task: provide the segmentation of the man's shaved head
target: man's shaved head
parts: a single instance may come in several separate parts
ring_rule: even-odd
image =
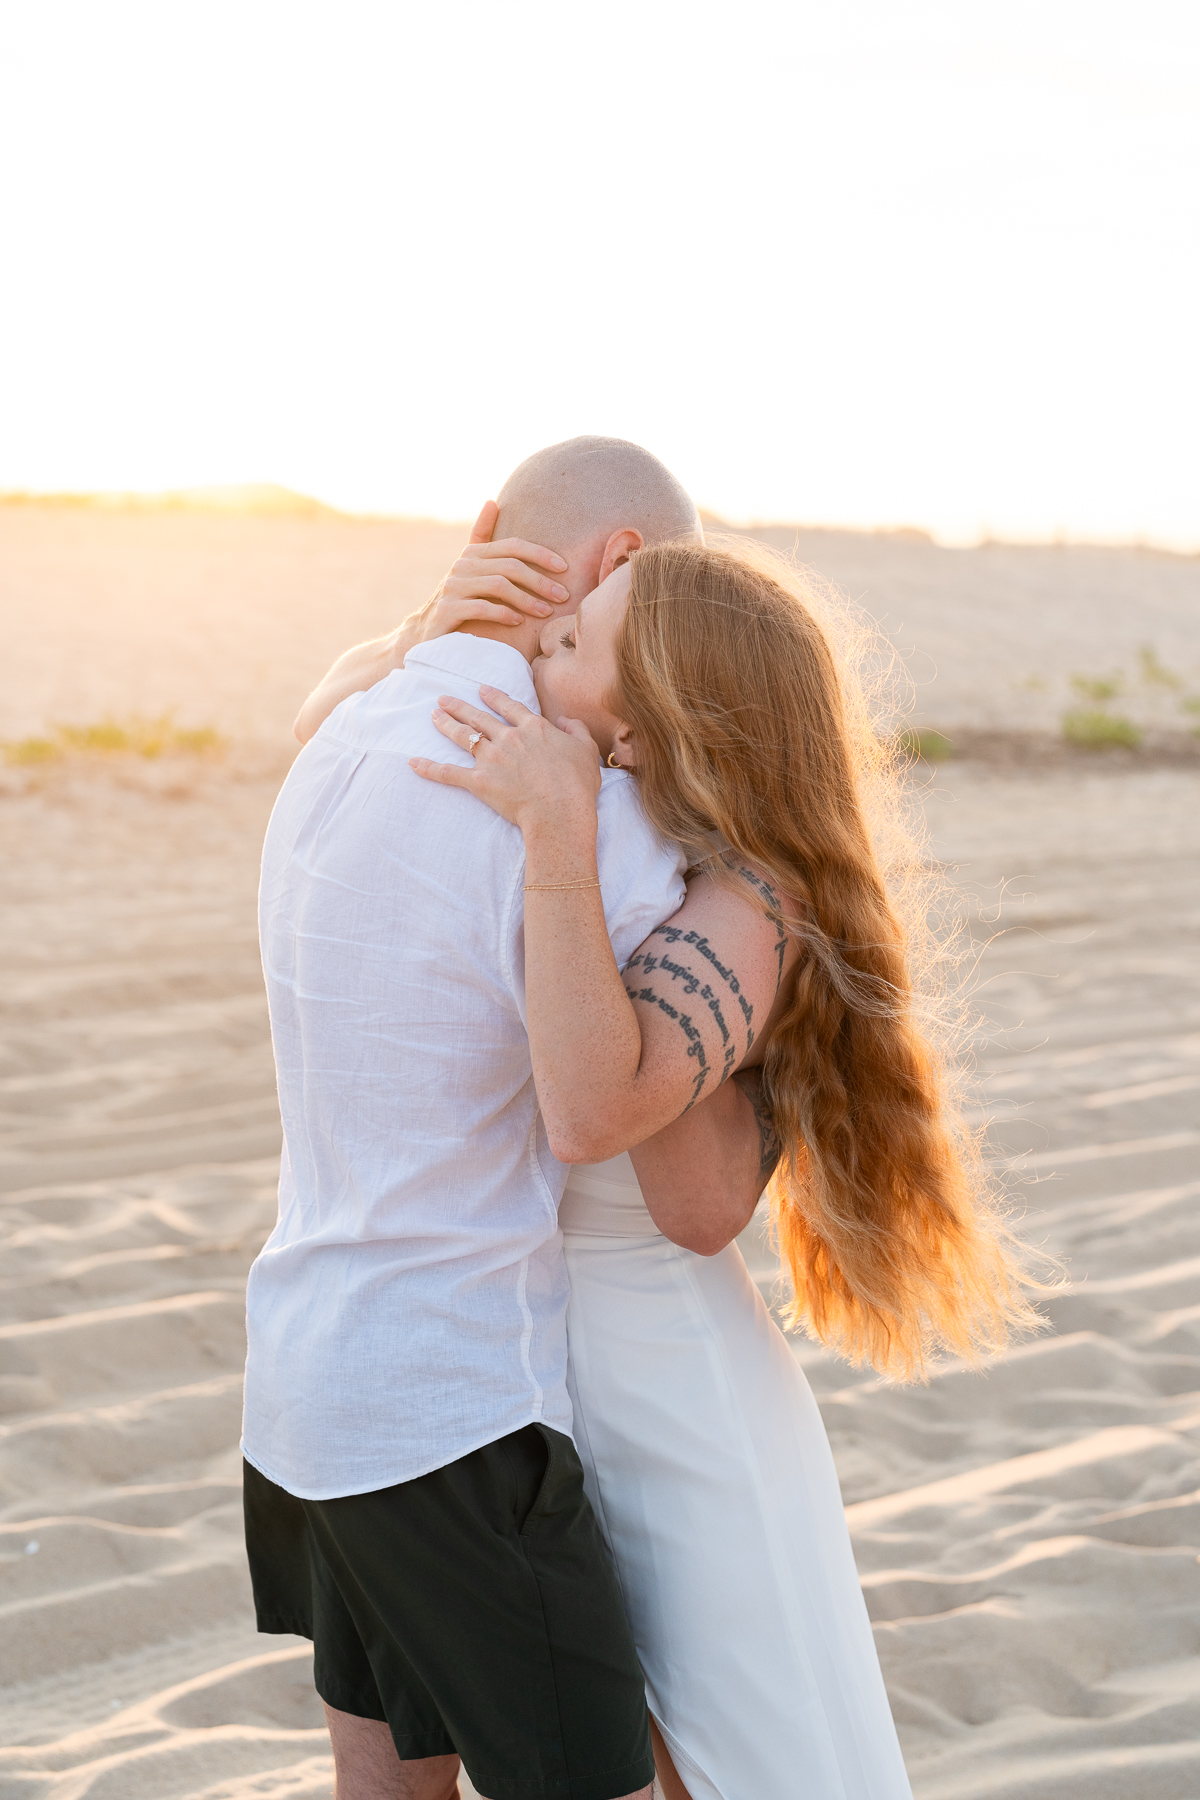
[[[685,535],[702,540],[702,529],[696,507],[684,489],[657,458],[631,442],[599,436],[580,436],[534,453],[512,473],[498,494],[499,516],[493,539],[520,537],[567,555],[575,547],[607,539],[613,532],[628,528],[638,531],[647,546]]]

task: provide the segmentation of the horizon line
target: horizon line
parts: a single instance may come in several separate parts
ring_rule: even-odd
[[[470,526],[470,520],[434,514],[345,508],[270,481],[206,484],[166,490],[0,490],[0,508],[56,508],[115,513],[187,512],[227,516],[325,518],[350,522]],[[703,525],[713,530],[744,534],[767,530],[882,537],[926,543],[939,549],[981,549],[991,547],[1133,550],[1185,559],[1200,559],[1200,540],[1192,548],[1142,535],[1120,538],[1075,536],[1064,533],[1010,537],[987,530],[972,540],[942,538],[930,528],[904,522],[866,525],[756,517],[731,521],[702,505],[697,508]]]

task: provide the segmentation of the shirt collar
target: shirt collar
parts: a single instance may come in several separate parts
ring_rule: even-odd
[[[529,663],[513,646],[461,632],[454,632],[418,644],[406,653],[405,668],[417,665],[463,677],[477,684],[496,686],[532,711],[541,712]]]

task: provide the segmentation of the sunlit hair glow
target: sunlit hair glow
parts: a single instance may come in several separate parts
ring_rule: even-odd
[[[832,603],[781,559],[753,545],[715,549],[688,543],[645,548],[632,558],[630,599],[617,642],[618,685],[611,709],[633,728],[643,805],[653,822],[724,879],[744,860],[794,903],[788,923],[803,951],[790,1003],[767,1048],[763,1079],[784,1153],[769,1190],[780,1252],[792,1286],[791,1320],[846,1356],[903,1379],[924,1374],[930,1353],[942,1348],[971,1360],[1002,1347],[1012,1326],[1035,1322],[1001,1209],[989,1194],[975,1138],[959,1124],[931,969],[937,962],[922,883],[920,846],[907,820],[901,759],[877,727],[847,632],[829,636],[815,614]]]

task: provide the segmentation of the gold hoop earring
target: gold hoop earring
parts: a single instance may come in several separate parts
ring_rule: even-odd
[[[617,769],[624,766],[617,759],[615,752],[610,752],[607,758],[607,764],[609,768]]]

